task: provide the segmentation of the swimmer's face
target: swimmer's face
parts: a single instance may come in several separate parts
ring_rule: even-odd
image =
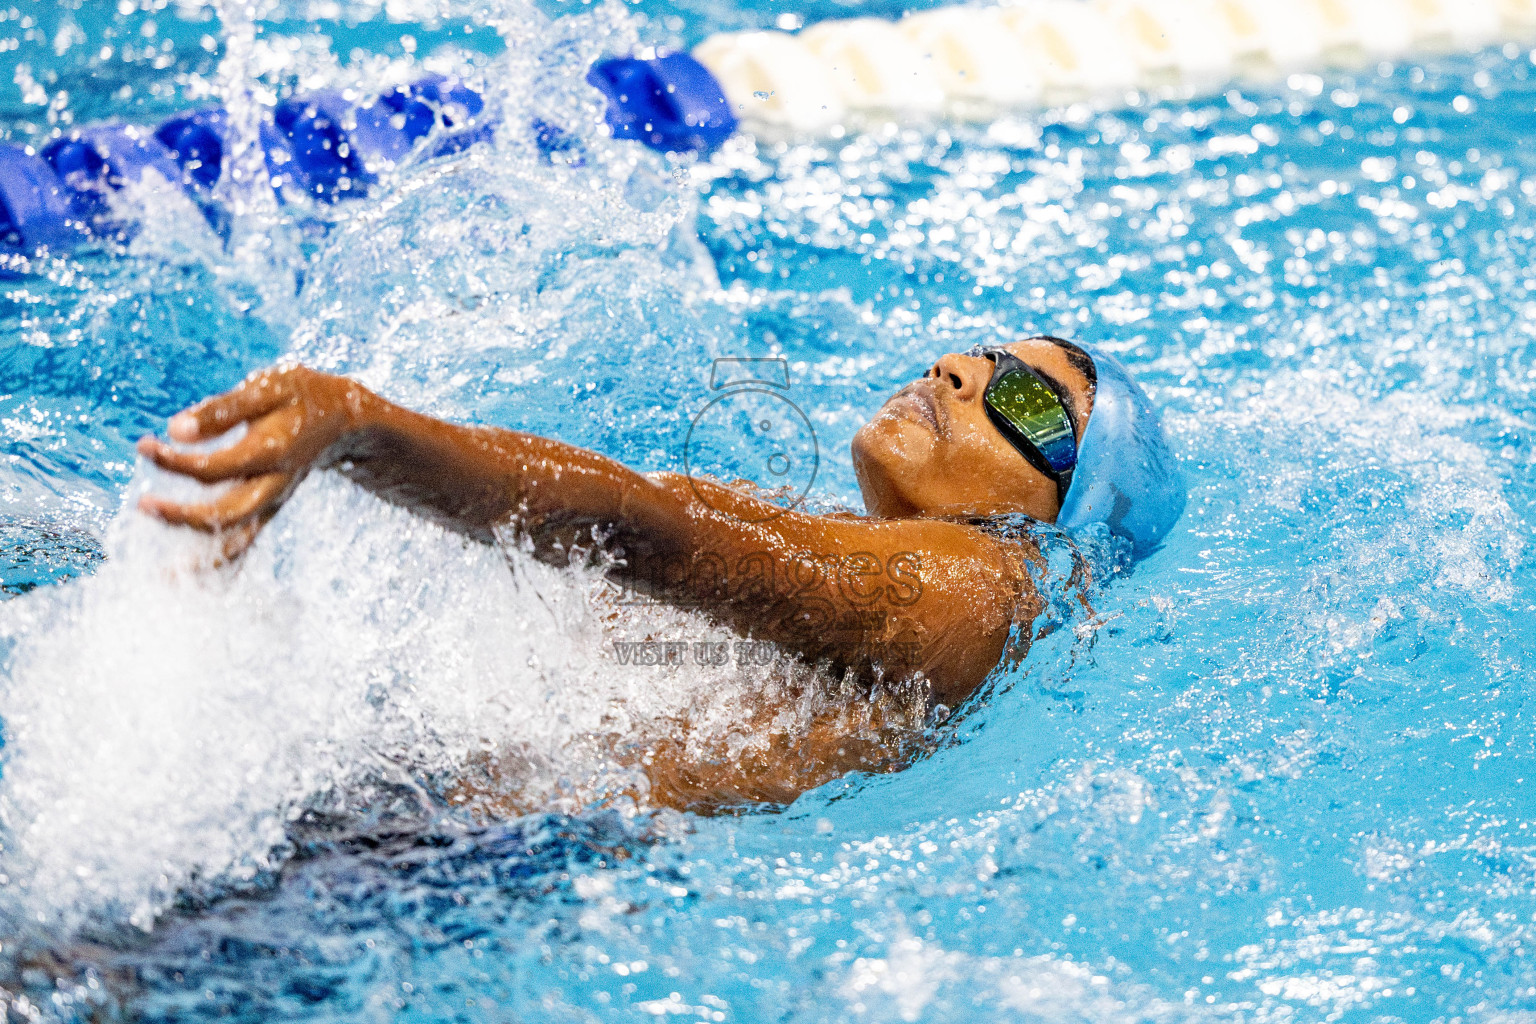
[[[943,356],[923,378],[899,390],[856,434],[852,443],[853,466],[869,513],[886,519],[920,516],[978,516],[1023,513],[1044,522],[1054,522],[1060,508],[1056,483],[1033,466],[989,421],[982,399],[995,365],[985,357],[954,353]],[[1083,357],[1047,339],[1034,339],[1006,345],[1007,350],[1064,391],[1077,438],[1081,438],[1092,408],[1092,390],[1088,375],[1073,362]]]

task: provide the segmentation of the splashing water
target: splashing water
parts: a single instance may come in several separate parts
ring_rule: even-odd
[[[155,225],[113,256],[58,260],[43,277],[7,283],[0,393],[8,591],[31,591],[4,605],[0,980],[14,1014],[68,1016],[120,1001],[145,1017],[558,1019],[869,1020],[1486,1019],[1531,1008],[1531,732],[1528,717],[1532,380],[1530,58],[1519,50],[1314,76],[1202,100],[1137,98],[1123,111],[1071,107],[982,124],[876,125],[831,141],[741,138],[700,167],[606,140],[579,70],[597,53],[772,20],[765,6],[643,22],[609,8],[548,20],[525,9],[413,13],[412,38],[505,38],[501,56],[447,49],[429,56],[484,88],[504,126],[494,145],[401,168],[364,203],[266,209],[215,243],[202,226]],[[430,412],[551,434],[649,469],[677,468],[715,356],[782,354],[823,455],[813,505],[858,505],[845,443],[876,402],[944,352],[1025,329],[1077,335],[1121,353],[1160,403],[1193,487],[1188,512],[1163,552],[1118,577],[1102,552],[1091,617],[1061,599],[1027,660],[938,732],[934,752],[903,773],[831,782],[782,813],[713,818],[642,813],[645,781],[626,754],[690,722],[698,742],[752,743],[744,722],[764,688],[790,694],[788,728],[814,710],[802,682],[741,667],[620,665],[614,640],[718,635],[691,612],[618,604],[594,569],[547,567],[519,549],[471,546],[321,474],[305,484],[236,574],[186,572],[198,542],[116,510],[145,486],[175,486],[134,471],[131,438],[285,350]],[[345,63],[282,23],[299,8],[257,12],[253,36],[190,77],[266,101],[297,86],[390,81],[416,66],[408,51]],[[500,821],[449,802],[493,757],[537,812]],[[579,159],[545,160],[525,128],[534,118],[568,127]],[[83,68],[107,42],[94,38],[57,62]],[[107,103],[65,77],[80,115]],[[123,38],[146,39],[139,11],[122,17]],[[192,22],[160,14],[162,38]]]
[[[705,619],[682,612],[629,610],[621,625],[601,627],[598,576],[549,570],[517,549],[486,549],[420,523],[326,476],[307,484],[237,574],[194,571],[199,544],[131,512],[137,494],[178,484],[140,473],[109,533],[106,563],[87,585],[12,607],[5,814],[13,916],[69,929],[105,911],[147,929],[175,895],[199,879],[244,882],[275,869],[291,849],[284,829],[315,806],[368,809],[374,782],[464,775],[467,755],[515,748],[531,770],[521,781],[528,805],[581,809],[610,788],[583,743],[598,735],[643,736],[646,723],[675,723],[706,690],[717,707],[746,695],[732,671],[703,672],[662,685],[613,668],[613,637],[719,634]],[[509,398],[541,384],[569,397],[541,403],[548,429],[601,420],[563,434],[622,443],[622,424],[601,416],[593,378],[610,390],[637,359],[656,371],[655,402],[707,367],[707,353],[730,322],[699,306],[699,290],[719,287],[685,221],[689,203],[653,166],[596,135],[600,111],[579,80],[616,12],[566,21],[507,75],[500,116],[510,125],[529,123],[531,105],[511,101],[511,86],[579,98],[540,105],[538,113],[592,126],[580,166],[551,164],[522,136],[410,174],[371,206],[336,218],[300,298],[295,352],[316,364],[350,371],[420,407],[517,423]],[[269,206],[247,209],[233,230],[292,231]],[[249,60],[249,25],[236,30],[231,59]],[[155,240],[141,235],[134,246],[149,256]],[[625,338],[623,363],[613,359],[614,338]],[[629,411],[634,430],[651,413]],[[619,785],[645,785],[633,770]]]

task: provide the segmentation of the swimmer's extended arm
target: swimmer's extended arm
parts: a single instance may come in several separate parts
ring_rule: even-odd
[[[206,503],[179,503],[148,495],[141,504],[151,515],[220,535],[227,557],[238,556],[313,467],[334,468],[384,499],[483,541],[514,520],[539,544],[565,546],[600,527],[622,551],[633,577],[670,599],[699,604],[746,636],[772,640],[839,668],[907,676],[920,671],[933,682],[935,699],[954,706],[990,672],[1002,653],[1021,598],[1027,606],[1034,594],[1018,557],[970,527],[942,521],[820,517],[787,511],[722,485],[668,473],[643,475],[597,453],[526,433],[443,422],[394,405],[350,380],[296,366],[257,373],[230,392],[210,399],[172,418],[169,433],[180,442],[205,441],[245,422],[248,434],[226,449],[205,453],[181,452],[154,438],[142,439],[139,451],[162,467],[209,483],[234,482],[230,491]]]
[[[173,417],[168,433],[182,443],[207,441],[245,422],[247,435],[223,450],[203,453],[179,451],[151,436],[140,440],[139,451],[163,468],[209,483],[236,481],[231,491],[209,502],[185,504],[150,495],[141,502],[143,509],[167,521],[219,534],[231,558],[245,548],[312,468],[334,468],[382,498],[477,539],[491,540],[494,529],[520,514],[528,523],[547,527],[552,521],[628,522],[659,544],[679,543],[667,530],[677,519],[673,502],[652,483],[615,461],[577,447],[520,432],[454,424],[421,415],[384,400],[352,380],[295,366],[258,372],[227,393],[209,399]]]

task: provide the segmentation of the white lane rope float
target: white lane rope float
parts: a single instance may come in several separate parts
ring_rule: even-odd
[[[1362,66],[1425,51],[1464,50],[1536,37],[1536,0],[1022,0],[1005,6],[938,8],[891,21],[868,18],[820,22],[796,33],[769,31],[717,34],[697,46],[692,54],[718,80],[735,116],[747,123],[816,131],[861,114],[937,113],[964,118],[986,117],[1003,110],[1113,96],[1129,90],[1179,86],[1219,87],[1236,78],[1269,76],[1332,66]]]

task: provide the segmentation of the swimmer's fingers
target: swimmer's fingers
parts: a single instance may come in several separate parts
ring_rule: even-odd
[[[243,523],[231,529],[223,531],[217,535],[220,547],[219,554],[212,565],[216,568],[236,562],[252,545],[265,523],[265,519]]]
[[[301,367],[286,367],[265,370],[254,374],[230,391],[207,399],[171,417],[168,433],[176,440],[190,443],[221,435],[240,422],[249,421],[298,400],[304,380],[313,373]]]
[[[208,533],[230,532],[232,541],[249,531],[240,549],[248,545],[262,525],[274,515],[286,497],[294,478],[291,473],[275,472],[255,477],[235,486],[228,492],[211,501],[192,503],[181,503],[153,495],[146,495],[140,499],[139,507],[143,511],[169,524],[186,526]]]
[[[302,416],[296,409],[282,409],[264,416],[253,424],[245,437],[226,448],[210,452],[189,452],[176,449],[152,436],[142,437],[137,446],[138,452],[163,469],[193,478],[204,483],[215,483],[234,478],[255,476],[279,470],[291,471],[302,467],[293,464],[291,459],[299,436]]]

